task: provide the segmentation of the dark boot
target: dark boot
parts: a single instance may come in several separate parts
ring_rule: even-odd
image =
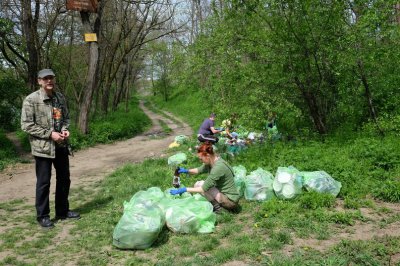
[[[222,212],[223,209],[221,205],[216,200],[212,200],[214,201],[211,201],[211,203],[213,206],[213,212],[218,213]]]

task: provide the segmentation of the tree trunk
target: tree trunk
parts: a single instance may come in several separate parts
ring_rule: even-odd
[[[327,133],[327,129],[325,123],[325,119],[323,115],[322,115],[315,95],[313,92],[306,89],[299,79],[299,78],[295,77],[295,83],[300,90],[303,96],[303,98],[307,105],[310,112],[311,117],[315,127],[320,135],[328,134]]]
[[[369,110],[370,116],[374,122],[378,130],[380,135],[384,135],[384,131],[383,130],[379,125],[377,117],[377,113],[373,104],[372,93],[371,93],[369,84],[367,78],[365,74],[364,66],[362,60],[358,59],[360,60],[357,60],[357,65],[359,69],[360,73],[360,77],[365,90],[365,95],[367,102],[367,103]]]
[[[36,1],[35,8],[35,18],[33,18],[32,13],[32,9],[31,0],[24,0],[22,1],[23,33],[26,40],[26,44],[29,57],[27,64],[28,74],[28,87],[33,91],[35,90],[37,81],[37,73],[39,69],[40,63],[40,50],[38,38],[37,33],[37,23],[38,17],[40,6],[39,1]]]
[[[400,3],[397,3],[395,6],[395,10],[396,22],[399,26],[400,24]]]
[[[88,119],[90,112],[93,96],[94,93],[97,87],[97,78],[99,53],[98,48],[98,42],[89,42],[89,66],[87,75],[86,80],[86,89],[84,92],[83,99],[80,104],[78,124],[78,128],[82,134],[88,134]],[[81,12],[81,16],[84,32],[92,32],[90,25],[89,16],[89,12]]]
[[[118,105],[121,101],[123,93],[126,88],[126,81],[125,83],[128,74],[128,70],[127,59],[124,59],[124,62],[122,68],[123,69],[121,78],[120,76],[117,82],[116,81],[117,85],[116,91],[114,95],[112,110],[113,109],[114,112],[116,110]]]

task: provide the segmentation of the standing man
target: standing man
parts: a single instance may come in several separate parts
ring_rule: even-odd
[[[35,204],[37,215],[37,222],[44,228],[50,228],[55,225],[50,219],[49,197],[52,166],[53,164],[56,171],[56,187],[55,200],[56,220],[61,219],[80,219],[79,213],[70,211],[68,198],[70,186],[70,182],[68,139],[70,135],[68,130],[69,126],[69,114],[64,96],[59,92],[55,91],[55,73],[50,69],[44,69],[38,72],[38,82],[40,89],[27,96],[23,103],[21,118],[21,126],[22,130],[29,134],[31,149],[35,159],[36,175],[37,180],[36,185],[36,199]]]
[[[211,113],[209,117],[204,120],[200,127],[198,131],[198,140],[201,142],[209,142],[213,144],[218,142],[220,140],[214,134],[220,133],[221,132],[225,130],[214,128],[214,124],[215,116],[217,116],[213,113]]]

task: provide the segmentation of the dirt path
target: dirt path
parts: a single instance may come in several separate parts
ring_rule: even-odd
[[[156,157],[162,157],[169,144],[174,141],[175,136],[180,135],[184,135],[191,136],[193,132],[189,126],[172,115],[166,112],[167,115],[181,122],[182,125],[178,125],[173,121],[151,111],[144,106],[141,101],[140,106],[152,121],[153,125],[149,130],[142,134],[130,139],[124,141],[120,141],[113,144],[99,145],[81,151],[75,152],[74,157],[70,157],[71,183],[71,188],[85,186],[102,179],[109,173],[118,167],[130,162],[140,162],[147,158]],[[27,164],[18,164],[7,169],[0,173],[0,202],[23,198],[30,202],[34,202],[36,177],[35,176],[34,164],[31,156],[32,162]],[[159,120],[163,121],[173,130],[171,134],[161,137],[162,129],[159,124]],[[55,184],[53,179],[51,190],[54,195]]]

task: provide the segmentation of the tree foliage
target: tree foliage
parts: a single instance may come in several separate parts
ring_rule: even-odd
[[[30,91],[25,86],[23,82],[0,74],[0,94],[2,98],[0,101],[0,129],[11,130],[16,130],[19,126],[19,119],[20,111],[22,104],[22,99],[23,95]]]
[[[399,104],[398,91],[399,65],[393,64],[400,55],[399,40],[398,12],[395,1],[336,1],[298,0],[279,1],[275,0],[237,1],[224,1],[225,5],[218,6],[203,25],[202,34],[197,38],[196,42],[187,48],[185,67],[186,72],[176,73],[180,77],[186,76],[186,82],[195,83],[198,89],[204,92],[204,97],[214,105],[224,116],[229,116],[231,112],[237,112],[248,125],[257,128],[264,126],[268,112],[277,112],[280,127],[292,134],[313,131],[323,134],[346,128],[353,130],[370,123],[381,133],[394,128],[385,127],[385,121],[398,121]]]
[[[125,108],[129,108],[128,102],[135,91],[135,83],[142,68],[144,45],[176,30],[180,26],[170,24],[176,5],[169,0],[147,1],[115,1],[105,0],[99,1],[97,12],[93,13],[66,10],[65,1],[3,0],[1,4],[0,37],[0,61],[3,67],[13,69],[14,73],[10,71],[14,77],[25,81],[32,90],[36,90],[36,72],[42,68],[51,68],[55,70],[59,87],[67,96],[76,121],[81,132],[87,134],[89,129],[88,122],[100,113],[107,114],[110,108],[115,111],[120,103],[125,102]],[[96,33],[98,42],[84,43],[82,33]]]

